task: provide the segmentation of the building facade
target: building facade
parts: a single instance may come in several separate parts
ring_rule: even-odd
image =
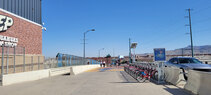
[[[25,53],[28,54],[38,55],[42,55],[42,28],[41,21],[42,23],[41,14],[41,0],[0,0],[0,36],[9,37],[18,39],[17,46],[18,47],[24,47],[25,49]],[[0,40],[2,40],[1,37],[0,38]]]

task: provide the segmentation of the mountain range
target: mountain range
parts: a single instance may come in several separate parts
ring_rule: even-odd
[[[187,47],[175,49],[176,50],[166,50],[166,55],[191,55],[191,46],[187,46]],[[194,46],[194,54],[211,54],[211,45],[204,45],[202,46]],[[144,55],[153,55],[153,53],[145,53]],[[144,54],[136,54],[138,55],[142,55]]]
[[[190,54],[191,54],[191,46],[188,46],[186,47],[173,50],[166,51],[166,54],[169,55],[180,55],[185,54],[183,55]],[[211,45],[206,45],[202,46],[194,46],[194,51],[193,49],[194,53],[195,54],[211,54]]]

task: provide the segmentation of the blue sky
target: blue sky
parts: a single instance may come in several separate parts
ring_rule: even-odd
[[[105,50],[101,51],[101,56],[105,56],[107,54],[116,55],[128,55],[128,39],[131,38],[133,42],[137,42],[138,44],[136,51],[138,54],[142,53],[146,53],[153,52],[153,48],[165,48],[168,50],[184,47],[190,45],[190,36],[185,33],[189,33],[189,27],[185,26],[188,22],[187,18],[184,17],[188,15],[187,8],[192,8],[192,21],[193,33],[194,45],[198,46],[201,45],[210,45],[211,43],[210,37],[211,33],[211,12],[211,0],[42,0],[43,17],[43,21],[48,30],[43,32],[43,54],[48,57],[54,57],[58,52],[75,55],[82,56],[83,52],[83,45],[81,44],[83,41],[83,32],[93,28],[97,30],[87,34],[86,56],[98,56],[98,50],[105,47]]]

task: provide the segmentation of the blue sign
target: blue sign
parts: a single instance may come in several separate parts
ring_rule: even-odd
[[[165,48],[158,48],[154,49],[154,61],[165,61],[166,59]]]

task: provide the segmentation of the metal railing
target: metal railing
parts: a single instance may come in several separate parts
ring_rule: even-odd
[[[25,54],[25,48],[23,47],[0,47],[1,54],[0,55],[0,62],[1,60],[0,68],[1,70],[0,71],[1,75],[5,74],[16,73],[20,72],[31,71],[36,70],[43,69],[43,63],[44,57],[41,55],[31,55]]]
[[[55,58],[44,58],[44,56],[40,55],[33,55],[25,54],[25,48],[23,47],[0,47],[1,54],[0,55],[0,59],[1,63],[0,68],[0,73],[1,75],[15,73],[31,71],[39,70],[43,69],[56,68],[70,66],[80,65],[95,64],[99,64],[99,62],[95,60],[89,59],[83,59],[83,57],[76,56],[72,55],[64,54],[59,53]]]
[[[92,59],[85,59],[82,57],[77,56],[73,55],[65,54],[58,53],[56,57],[57,58],[46,58],[44,62],[44,68],[53,68],[64,67],[68,66],[83,65],[94,64],[98,64],[101,63],[97,61]]]

